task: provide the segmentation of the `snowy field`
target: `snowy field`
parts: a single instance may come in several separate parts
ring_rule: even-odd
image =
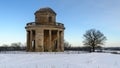
[[[120,68],[120,54],[116,54],[104,53],[81,53],[81,52],[63,53],[59,52],[61,53],[32,53],[18,52],[20,53],[16,52],[12,53],[10,52],[6,53],[2,52],[1,54],[0,52],[0,68]]]

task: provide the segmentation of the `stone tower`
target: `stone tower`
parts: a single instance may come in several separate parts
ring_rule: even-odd
[[[26,27],[25,27],[27,34],[27,49],[25,50],[29,51],[42,52],[53,52],[55,51],[60,52],[64,51],[64,31],[65,27],[64,29],[64,24],[60,23],[57,23],[56,20],[56,14],[52,9],[47,7],[48,8],[42,8],[37,11],[33,14],[35,14],[35,22],[33,22],[27,23]]]

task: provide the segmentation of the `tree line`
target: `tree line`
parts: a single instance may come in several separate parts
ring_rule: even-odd
[[[11,45],[4,44],[1,46],[0,47],[0,51],[25,51],[26,50],[26,46],[19,42],[17,43],[11,43]]]

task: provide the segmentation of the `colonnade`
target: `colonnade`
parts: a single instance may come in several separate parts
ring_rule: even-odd
[[[40,35],[39,31],[32,30],[28,30],[27,33],[27,51],[39,51],[44,52],[45,50],[45,42],[46,42],[48,46],[47,47],[48,51],[47,49],[48,52],[56,51],[60,52],[58,51],[64,51],[64,31],[60,30],[52,30],[48,29],[47,32],[48,30],[48,42],[44,41],[45,40],[44,35],[45,35],[44,32],[46,29],[43,29],[41,33],[43,33],[41,35],[43,36],[41,37],[37,36],[39,33]],[[40,38],[42,41],[37,40]],[[55,33],[53,36],[53,32],[55,32]],[[38,46],[40,45],[43,47]],[[56,40],[56,44],[55,42]],[[54,36],[55,35],[55,38]],[[42,43],[39,43],[40,42]]]

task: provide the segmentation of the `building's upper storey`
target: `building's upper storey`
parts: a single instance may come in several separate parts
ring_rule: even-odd
[[[48,8],[42,8],[35,12],[35,20],[36,24],[42,24],[49,25],[47,24],[55,25],[56,21],[56,14],[52,9],[47,7]]]
[[[32,26],[38,25],[39,26],[52,26],[64,28],[64,24],[60,23],[56,23],[56,15],[58,15],[54,12],[55,11],[48,7],[45,8],[41,8],[34,13],[35,15],[35,22],[33,22],[27,23],[27,27]]]

